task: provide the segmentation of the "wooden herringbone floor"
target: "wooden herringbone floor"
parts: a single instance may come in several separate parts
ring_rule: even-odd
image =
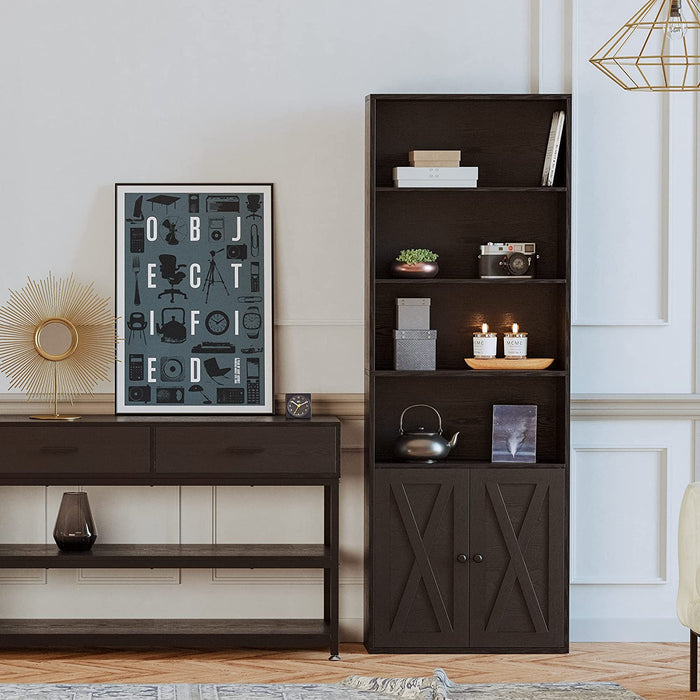
[[[687,692],[687,645],[666,643],[572,643],[569,655],[368,655],[361,645],[341,645],[342,662],[327,662],[327,651],[272,651],[238,650],[226,652],[167,651],[153,652],[52,652],[0,651],[0,682],[84,683],[99,682],[178,682],[195,683],[236,682],[240,683],[305,682],[321,683],[337,681],[351,674],[386,676],[412,676],[431,675],[434,668],[443,667],[453,681],[465,683],[498,682],[615,681],[649,700],[700,699],[700,694]]]

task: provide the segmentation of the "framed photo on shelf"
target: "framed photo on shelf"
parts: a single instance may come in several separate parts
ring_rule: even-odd
[[[273,414],[272,184],[116,184],[116,311],[119,337],[124,340],[117,345],[116,382],[116,414]]]
[[[537,411],[537,405],[493,405],[492,447],[492,463],[514,462],[536,463]]]

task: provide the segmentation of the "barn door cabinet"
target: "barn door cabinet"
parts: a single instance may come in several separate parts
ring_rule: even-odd
[[[397,469],[382,470],[377,476],[377,539],[375,544],[376,608],[374,623],[374,644],[383,650],[442,651],[468,648],[472,651],[516,650],[523,648],[558,651],[564,640],[565,598],[562,582],[563,544],[561,536],[564,499],[563,471],[546,469]]]
[[[366,580],[365,585],[365,645],[371,652],[529,652],[568,652],[568,546],[570,317],[571,103],[570,95],[370,95],[367,99],[367,185],[365,390],[368,400],[365,429]],[[393,451],[403,410],[414,404],[428,404],[439,410],[447,437],[460,430],[459,440],[446,459],[432,465],[399,463]],[[435,370],[395,371],[393,338],[397,298],[430,298],[430,328],[437,331]],[[536,463],[491,464],[493,406],[501,404],[537,405]],[[392,169],[409,165],[410,150],[460,150],[462,166],[479,167],[478,187],[394,187]],[[528,334],[528,357],[555,358],[548,370],[471,370],[463,360],[473,356],[472,335],[485,321],[498,335],[498,356],[503,357],[503,335],[516,322]],[[481,279],[478,267],[479,246],[491,242],[534,242],[539,256],[534,278]],[[428,279],[393,278],[390,265],[402,248],[430,248],[439,254],[439,275]],[[565,126],[553,187],[540,186],[552,115],[564,110]],[[412,410],[409,431],[421,425],[433,431],[435,417],[429,409]]]

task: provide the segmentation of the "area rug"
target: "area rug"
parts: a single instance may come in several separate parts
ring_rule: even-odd
[[[376,678],[360,676],[351,676],[336,684],[59,684],[0,684],[0,700],[237,700],[378,700],[396,698],[411,700],[643,700],[641,697],[614,683],[472,684],[453,684],[442,669],[436,669],[432,677],[402,678]]]

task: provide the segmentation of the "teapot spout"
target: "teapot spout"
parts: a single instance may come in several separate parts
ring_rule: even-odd
[[[449,445],[450,449],[454,448],[456,446],[458,437],[460,433],[459,434],[459,431],[453,435],[449,441],[448,445]]]

